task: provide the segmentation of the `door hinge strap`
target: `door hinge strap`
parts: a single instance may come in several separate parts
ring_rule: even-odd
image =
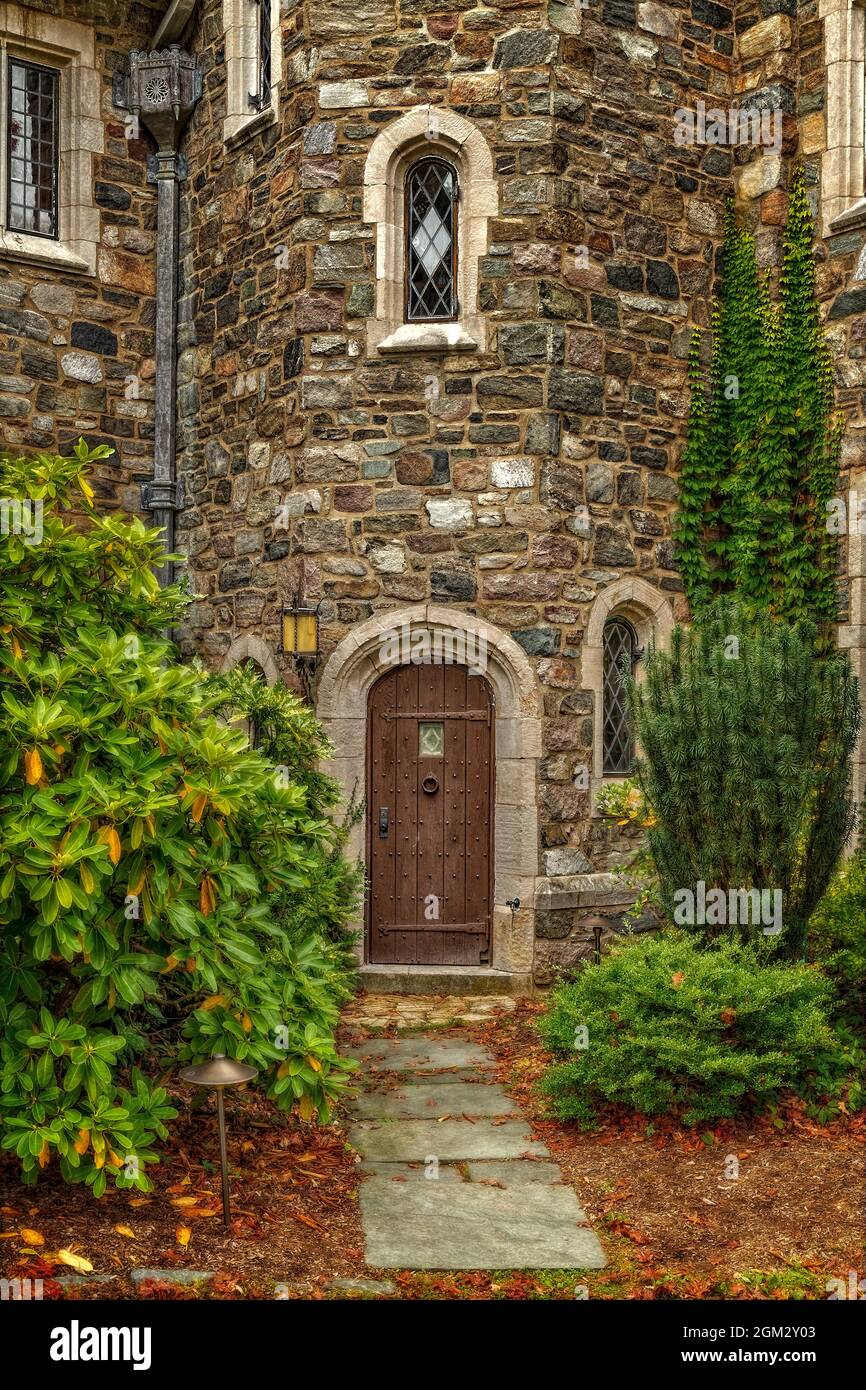
[[[483,922],[477,922],[450,924],[438,923],[434,925],[426,921],[415,924],[391,925],[377,925],[374,929],[378,934],[383,935],[399,932],[423,932],[427,936],[435,933],[467,933],[483,935],[487,935],[487,924]]]
[[[430,710],[421,710],[413,712],[384,712],[380,717],[386,720],[408,719],[431,720],[482,720],[489,723],[492,711],[488,710],[452,711]]]

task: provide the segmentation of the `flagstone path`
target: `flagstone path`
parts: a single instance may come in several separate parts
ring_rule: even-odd
[[[598,1269],[606,1264],[605,1255],[571,1187],[565,1184],[546,1147],[535,1139],[518,1106],[495,1081],[493,1054],[472,1042],[427,1031],[397,1037],[368,1039],[343,1049],[359,1061],[359,1086],[349,1138],[363,1159],[360,1201],[367,1262],[372,1268],[490,1270],[523,1269]]]

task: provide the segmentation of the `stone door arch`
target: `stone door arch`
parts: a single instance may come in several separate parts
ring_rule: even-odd
[[[368,697],[376,680],[396,664],[422,663],[427,652],[433,660],[461,660],[471,668],[474,661],[490,686],[495,706],[495,757],[492,937],[490,967],[528,979],[532,968],[534,917],[532,906],[539,865],[537,768],[541,750],[540,699],[535,677],[525,652],[507,633],[475,616],[438,604],[417,604],[375,616],[349,633],[331,654],[322,673],[317,695],[317,714],[335,750],[324,769],[339,782],[345,799],[367,800],[366,770]],[[364,824],[354,826],[349,851],[365,861]],[[514,911],[505,904],[519,898],[521,907]]]

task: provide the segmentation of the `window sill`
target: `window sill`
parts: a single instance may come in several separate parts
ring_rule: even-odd
[[[68,244],[5,229],[0,229],[0,251],[12,259],[40,264],[50,268],[64,270],[74,273],[95,275],[95,264],[73,251]]]
[[[478,351],[479,345],[459,323],[412,323],[404,324],[378,343],[377,348],[379,353],[430,352],[463,352]]]
[[[866,197],[860,199],[844,212],[835,217],[830,224],[829,232],[834,235],[842,232],[866,227]]]
[[[226,118],[224,125],[224,142],[227,148],[233,149],[259,134],[277,122],[277,110],[272,106],[262,111],[247,115],[235,115]]]

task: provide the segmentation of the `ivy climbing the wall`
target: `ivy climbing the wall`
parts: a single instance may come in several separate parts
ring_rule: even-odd
[[[738,224],[732,205],[726,211],[721,288],[712,315],[712,348],[708,371],[703,365],[700,332],[694,334],[689,361],[691,408],[680,482],[680,508],[676,523],[679,562],[689,602],[696,618],[718,595],[733,594],[748,611],[766,611],[788,620],[809,619],[826,633],[837,614],[836,540],[828,526],[828,509],[838,474],[843,421],[834,415],[831,360],[822,330],[815,293],[812,218],[802,169],[796,170],[791,186],[776,298],[771,292],[770,273],[759,271],[753,234]]]

